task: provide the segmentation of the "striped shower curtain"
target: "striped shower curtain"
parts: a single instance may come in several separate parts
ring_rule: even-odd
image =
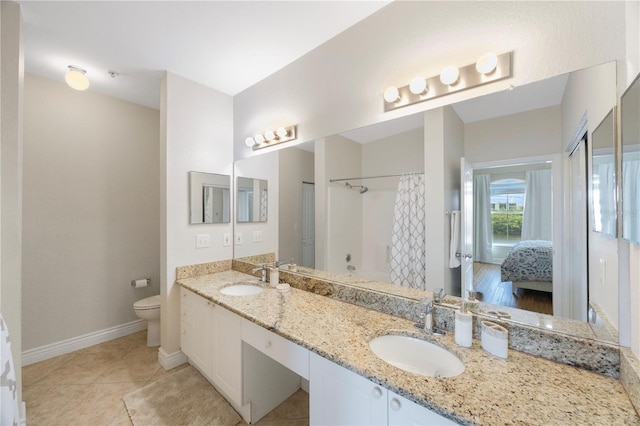
[[[399,183],[394,212],[394,219],[391,252],[391,269],[390,276],[393,283],[401,286],[425,290],[425,187],[424,174],[416,173],[402,176]]]

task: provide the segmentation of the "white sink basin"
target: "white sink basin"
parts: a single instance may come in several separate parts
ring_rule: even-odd
[[[258,285],[250,283],[237,283],[224,287],[220,289],[220,293],[225,295],[238,296],[242,296],[253,295],[263,292],[264,288]]]
[[[453,377],[462,373],[466,367],[458,357],[437,345],[413,337],[396,335],[385,335],[370,340],[369,345],[373,352],[384,361],[405,371],[425,376],[436,377]]]

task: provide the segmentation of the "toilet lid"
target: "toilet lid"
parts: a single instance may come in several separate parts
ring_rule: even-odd
[[[138,301],[134,303],[134,309],[140,309],[144,310],[158,308],[160,307],[160,295],[156,295]]]

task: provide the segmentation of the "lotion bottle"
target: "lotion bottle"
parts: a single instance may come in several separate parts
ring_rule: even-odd
[[[274,267],[270,268],[270,286],[272,287],[276,287],[279,283],[279,270],[274,263]]]
[[[472,332],[473,318],[471,313],[467,312],[466,302],[463,299],[461,302],[461,310],[455,312],[455,342],[459,345],[465,347],[472,347]]]

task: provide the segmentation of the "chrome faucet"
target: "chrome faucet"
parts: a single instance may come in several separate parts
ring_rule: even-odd
[[[278,268],[285,265],[289,265],[293,263],[293,259],[289,259],[291,260],[279,260],[275,262],[274,263],[274,267],[277,268]]]
[[[420,314],[420,318],[425,320],[423,323],[416,323],[415,327],[424,331],[428,333],[440,336],[445,335],[444,331],[437,330],[435,327],[435,313],[433,303],[442,299],[442,290],[436,295],[438,296],[434,295],[434,298],[426,298],[421,300],[421,303],[425,305],[425,310]]]
[[[266,283],[267,264],[262,264],[261,266],[253,269],[250,271],[253,273],[260,271],[261,271],[261,282]]]

